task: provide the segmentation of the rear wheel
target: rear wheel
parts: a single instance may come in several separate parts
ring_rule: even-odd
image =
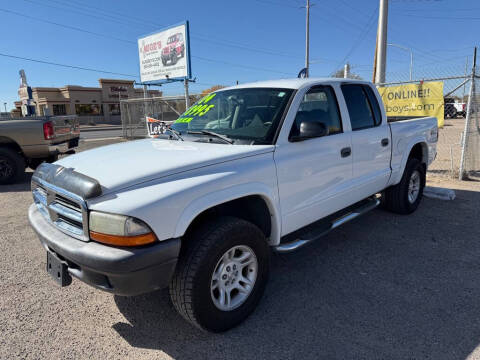
[[[418,159],[410,158],[407,162],[404,173],[400,182],[400,183],[385,190],[382,199],[383,207],[393,212],[401,214],[409,214],[415,211],[418,207],[422,198],[426,180],[425,167]]]
[[[250,315],[260,300],[267,282],[269,270],[269,248],[261,230],[253,224],[239,218],[223,217],[202,227],[193,233],[186,239],[187,243],[185,251],[181,255],[177,268],[170,285],[170,294],[175,308],[187,321],[204,330],[215,332],[225,331],[237,325]]]
[[[21,179],[25,172],[25,162],[22,156],[13,150],[9,148],[0,148],[0,184],[9,184],[17,181]]]

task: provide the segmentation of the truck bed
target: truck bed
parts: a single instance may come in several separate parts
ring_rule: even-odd
[[[400,119],[396,118],[388,121],[391,133],[392,143],[392,150],[391,165],[392,173],[389,184],[395,184],[400,181],[403,171],[404,166],[407,160],[406,154],[409,154],[411,149],[421,136],[431,140],[427,143],[428,159],[424,159],[428,167],[436,157],[436,143],[438,135],[438,130],[437,119],[434,117],[424,117],[418,118]]]

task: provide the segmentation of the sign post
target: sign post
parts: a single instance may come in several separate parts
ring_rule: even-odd
[[[184,83],[185,93],[185,101],[186,109],[190,108],[189,93],[189,81],[191,81],[190,40],[189,36],[189,21],[184,22],[145,36],[138,39],[138,43],[140,74],[140,78],[141,82],[144,86],[144,98],[146,98],[146,85],[160,85],[168,83],[180,81]],[[170,125],[148,116],[145,111],[147,126],[150,136],[155,136],[159,133],[163,133],[167,125]]]

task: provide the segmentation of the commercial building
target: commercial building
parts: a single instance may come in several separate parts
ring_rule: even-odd
[[[121,123],[120,114],[120,100],[136,98],[140,98],[144,96],[144,92],[143,88],[134,88],[134,81],[128,80],[104,79],[99,79],[100,87],[88,87],[72,85],[68,85],[59,88],[49,87],[28,87],[28,92],[26,84],[20,87],[19,92],[20,101],[15,102],[16,108],[24,114],[33,114],[38,116],[53,115],[78,115],[82,124],[95,123]],[[157,90],[148,90],[148,97],[157,97],[162,96],[162,92]],[[25,110],[28,105],[29,109]]]

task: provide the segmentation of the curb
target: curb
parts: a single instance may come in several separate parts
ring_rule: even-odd
[[[456,196],[454,190],[445,188],[426,186],[423,193],[426,197],[442,200],[454,200]]]

